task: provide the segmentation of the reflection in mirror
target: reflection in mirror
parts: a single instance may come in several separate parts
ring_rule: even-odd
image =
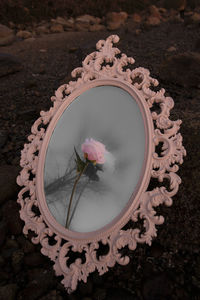
[[[91,232],[99,229],[111,222],[122,210],[126,205],[135,189],[140,177],[144,160],[145,150],[145,134],[144,123],[141,112],[137,103],[128,92],[118,87],[106,85],[108,86],[100,86],[89,89],[76,98],[65,110],[58,121],[53,132],[47,149],[44,172],[44,183],[45,195],[48,207],[51,213],[58,223],[67,228],[73,231],[82,232]],[[95,148],[94,145],[89,145],[86,152],[83,145],[86,143],[87,139],[92,139],[104,145],[106,150],[101,153],[97,152],[102,148]],[[98,160],[100,154],[103,154],[103,160]],[[80,168],[77,172],[78,165]]]

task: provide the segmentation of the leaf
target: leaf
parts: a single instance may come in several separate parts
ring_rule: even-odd
[[[78,164],[82,163],[85,164],[81,159],[78,153],[77,152],[75,146],[74,149],[76,156],[76,160]]]
[[[78,153],[77,152],[75,146],[74,148],[74,152],[75,150],[76,157],[75,161],[77,166],[77,171],[80,172],[83,170],[86,164],[84,161],[82,161]]]

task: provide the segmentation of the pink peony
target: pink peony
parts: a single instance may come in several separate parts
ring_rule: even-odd
[[[107,152],[104,145],[101,143],[91,138],[90,139],[86,139],[84,143],[82,144],[81,148],[85,156],[89,160],[95,163],[102,164],[106,163],[105,162],[105,158],[104,154]]]

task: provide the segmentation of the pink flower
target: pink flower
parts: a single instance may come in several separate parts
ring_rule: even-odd
[[[101,143],[91,138],[90,139],[86,139],[84,143],[82,144],[81,148],[83,152],[85,157],[87,157],[87,159],[95,163],[102,164],[106,163],[105,162],[105,158],[104,154],[107,152],[104,145]]]

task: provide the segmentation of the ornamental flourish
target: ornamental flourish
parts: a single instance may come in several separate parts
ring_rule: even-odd
[[[130,257],[121,255],[119,250],[127,245],[131,251],[136,249],[138,243],[146,243],[151,246],[152,241],[157,235],[157,226],[164,222],[164,217],[156,214],[155,208],[161,204],[172,205],[172,197],[177,193],[181,179],[176,173],[179,169],[178,165],[183,163],[183,156],[187,155],[182,143],[182,136],[179,132],[181,120],[173,121],[169,119],[170,111],[174,105],[173,99],[165,96],[165,91],[162,87],[157,93],[152,89],[158,85],[158,81],[150,76],[150,71],[142,67],[129,69],[128,65],[134,65],[134,59],[123,54],[113,45],[119,41],[118,35],[111,35],[105,40],[100,40],[96,45],[97,51],[90,54],[84,59],[82,66],[73,70],[72,75],[76,79],[59,87],[51,99],[53,105],[49,111],[41,111],[40,116],[33,125],[28,140],[22,151],[20,164],[22,168],[16,182],[22,187],[17,200],[21,207],[20,216],[25,223],[23,231],[25,235],[30,231],[35,232],[32,242],[41,244],[41,252],[53,261],[56,275],[63,276],[62,282],[69,293],[76,289],[78,281],[82,280],[86,282],[89,274],[97,269],[101,276],[117,263],[124,265],[128,264]],[[152,154],[151,177],[156,179],[161,183],[158,188],[148,189],[141,195],[138,205],[131,213],[126,221],[136,222],[141,219],[143,223],[144,231],[138,228],[130,229],[117,228],[107,235],[103,233],[101,237],[82,240],[77,240],[70,238],[63,238],[48,226],[39,210],[38,200],[36,196],[36,174],[38,166],[38,154],[44,139],[47,126],[59,108],[73,91],[84,84],[97,79],[115,79],[132,85],[143,97],[151,115],[154,131],[152,136],[154,147]],[[83,258],[78,258],[69,265],[68,260],[68,255],[71,251],[82,254]],[[108,246],[108,253],[102,256],[97,255],[101,243]],[[169,190],[162,184],[165,178],[169,181]]]

